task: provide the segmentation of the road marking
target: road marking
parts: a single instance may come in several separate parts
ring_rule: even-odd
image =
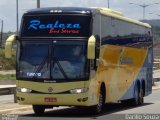
[[[30,107],[23,107],[10,109],[0,110],[0,114],[8,112],[10,112],[18,110],[22,110],[26,111],[27,110],[31,110],[32,109],[31,105]]]

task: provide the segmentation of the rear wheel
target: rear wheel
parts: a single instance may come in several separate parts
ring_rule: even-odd
[[[139,102],[139,105],[142,105],[144,102],[144,91],[145,90],[141,89]]]
[[[45,107],[40,105],[33,105],[32,108],[33,106],[33,110],[36,115],[43,115],[45,110]]]
[[[132,104],[136,106],[137,105],[139,105],[141,97],[140,92],[140,90],[138,86],[137,85],[134,96],[135,98],[134,97],[131,101]]]

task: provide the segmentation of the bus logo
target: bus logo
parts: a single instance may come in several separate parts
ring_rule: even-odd
[[[53,88],[51,87],[49,87],[48,90],[48,92],[53,92]]]
[[[39,20],[32,20],[29,22],[30,24],[28,28],[29,29],[37,30],[40,29],[52,29],[50,28],[59,29],[65,28],[70,29],[80,29],[80,27],[81,29],[80,24],[76,23],[72,24],[73,23],[60,23],[58,20],[53,23],[45,24],[41,24],[41,21]]]
[[[49,30],[48,33],[51,34],[78,34],[80,33],[81,25],[78,23],[63,23],[57,20],[55,22],[51,23],[46,23],[48,24],[41,23],[41,21],[36,19],[35,20],[31,20],[29,23],[28,31],[29,30],[36,30],[34,31],[40,30],[44,30],[48,29]]]

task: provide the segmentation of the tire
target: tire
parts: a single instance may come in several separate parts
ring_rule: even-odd
[[[99,97],[98,104],[92,108],[92,113],[95,115],[97,115],[101,113],[104,107],[105,101],[104,95],[105,96],[102,91],[101,89]]]
[[[140,96],[140,91],[137,85],[136,88],[135,93],[134,97],[136,97],[131,100],[132,105],[136,106],[140,104],[140,100],[141,96],[140,98],[141,94]]]
[[[40,105],[32,105],[33,110],[36,115],[43,115],[45,110],[45,107]]]
[[[142,105],[144,102],[144,93],[143,89],[141,89],[139,102],[139,105]]]

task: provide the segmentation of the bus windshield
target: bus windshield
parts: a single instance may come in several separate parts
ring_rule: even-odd
[[[66,42],[68,41],[61,42],[57,41],[59,42],[53,44],[51,49],[50,50],[51,45],[39,44],[24,44],[21,51],[20,55],[19,64],[19,72],[18,77],[21,78],[34,78],[44,79],[57,80],[84,79],[86,78],[86,45],[84,44],[79,44],[78,45],[76,41],[74,45],[73,42]]]
[[[54,47],[53,46],[54,51],[52,57],[53,55],[53,62],[52,73],[51,71],[52,78],[57,79],[65,79],[70,78],[68,79],[81,78],[85,78],[85,64],[86,60],[85,51],[85,46],[81,45],[58,45]]]
[[[20,69],[19,73],[19,77],[26,78],[34,78],[32,77],[41,78],[45,78],[45,79],[49,78],[49,72],[45,72],[50,70],[49,64],[50,66],[49,59],[49,45],[35,44],[24,44],[22,48],[19,64],[19,69]]]

